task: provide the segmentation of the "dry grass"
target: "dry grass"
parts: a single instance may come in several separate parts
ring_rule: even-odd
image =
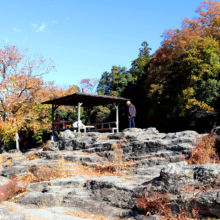
[[[0,164],[2,164],[4,159],[5,155],[0,154]]]
[[[61,156],[59,158],[56,165],[52,167],[41,166],[32,173],[28,171],[27,172],[27,173],[22,176],[17,178],[17,181],[24,182],[32,183],[35,182],[48,181],[53,180],[59,178],[67,178],[71,175],[80,175],[95,176],[99,177],[104,176],[127,176],[121,171],[125,170],[128,171],[134,169],[132,168],[126,168],[124,162],[122,158],[122,150],[120,146],[121,145],[117,145],[115,146],[114,147],[114,161],[109,163],[105,165],[102,165],[97,168],[93,168],[88,166],[83,165],[80,163],[75,163],[67,161]]]
[[[109,162],[108,164],[99,166],[99,167],[94,169],[94,170],[97,174],[101,176],[101,175],[116,176],[125,176],[122,171],[129,171],[133,169],[134,168],[127,168],[126,165],[129,164],[133,163],[133,161],[127,162],[125,163],[123,159],[123,151],[121,147],[121,142],[116,142],[116,144],[112,146],[113,150],[113,162]]]
[[[101,136],[103,137],[98,141],[109,140],[109,137],[105,136]]]
[[[5,163],[5,167],[11,167],[13,165],[12,160],[10,157],[8,160],[7,158],[7,161]]]
[[[43,144],[43,149],[46,151],[48,151],[50,146],[51,142],[49,139],[47,142]]]
[[[9,183],[3,186],[0,186],[0,200],[1,202],[7,200],[14,201],[20,197],[22,195],[26,193],[28,184],[19,184],[19,183],[16,178],[12,178],[10,182],[7,182]]]
[[[62,214],[78,217],[85,218],[85,219],[87,218],[97,220],[115,220],[117,219],[113,219],[107,218],[103,216],[99,216],[87,214],[83,212],[77,213],[78,212],[69,211],[68,212],[62,213]]]
[[[168,193],[164,194],[160,194],[159,192],[155,192],[151,191],[147,196],[144,196],[137,199],[137,205],[140,210],[147,215],[159,214],[161,216],[165,214],[170,216],[171,211],[169,207],[168,206],[168,202],[170,202],[170,196]]]
[[[26,156],[26,159],[33,160],[41,158],[34,153],[35,152],[31,152],[32,153],[28,153]]]
[[[178,207],[174,214],[169,204],[170,200],[171,202],[171,197],[169,193],[166,193],[162,194],[159,192],[155,192],[151,191],[149,194],[144,196],[137,199],[137,207],[146,215],[150,215],[154,214],[159,215],[160,219],[167,220],[193,220],[200,219],[200,215],[198,213],[198,208],[196,207],[192,207],[190,203],[191,203],[191,200],[180,205],[178,205]]]
[[[218,163],[219,161],[219,157],[216,151],[215,146],[216,141],[217,137],[215,134],[209,134],[211,135],[207,135],[196,140],[195,145],[194,143],[195,147],[190,153],[190,157],[188,161],[189,164],[197,164],[195,165],[210,163]]]

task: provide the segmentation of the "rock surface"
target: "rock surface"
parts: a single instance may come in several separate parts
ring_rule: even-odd
[[[89,213],[92,219],[93,216],[102,216],[112,219],[135,219],[139,220],[143,219],[159,219],[156,215],[144,216],[139,207],[138,199],[153,192],[169,193],[170,197],[170,206],[175,209],[174,203],[183,204],[187,201],[193,206],[197,206],[201,207],[200,215],[213,216],[220,217],[220,213],[218,210],[220,199],[220,194],[219,190],[211,190],[213,185],[218,183],[220,175],[220,166],[216,164],[192,165],[188,165],[186,161],[181,161],[189,156],[188,152],[194,148],[193,144],[200,135],[194,131],[187,131],[165,134],[160,132],[155,128],[141,129],[133,128],[131,129],[126,129],[121,132],[116,134],[106,133],[75,133],[68,130],[60,133],[58,142],[51,142],[49,148],[42,151],[32,149],[29,153],[14,157],[13,155],[5,155],[1,172],[0,187],[6,183],[11,177],[15,176],[19,177],[31,173],[35,175],[41,171],[51,168],[55,170],[59,168],[61,161],[65,161],[63,166],[71,172],[63,178],[45,181],[30,183],[28,185],[27,192],[18,197],[16,202],[5,202],[0,207],[1,212],[0,219],[27,219],[31,217],[33,219],[83,219],[75,215],[80,212]],[[116,156],[120,155],[120,151],[125,164],[126,168],[117,175],[102,175],[92,176],[93,173],[74,173],[78,167],[82,166],[89,169],[103,169],[111,164],[115,164],[119,163]],[[35,159],[27,159],[34,153]],[[197,192],[196,189],[207,189],[202,191]],[[119,148],[118,155],[114,152]]]

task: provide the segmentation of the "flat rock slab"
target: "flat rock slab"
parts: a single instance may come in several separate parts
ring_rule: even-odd
[[[0,206],[0,210],[3,209],[5,210],[3,219],[18,220],[29,220],[27,219],[36,220],[85,220],[85,218],[77,217],[76,217],[72,215],[68,215],[68,213],[74,212],[78,213],[81,212],[77,209],[71,208],[57,207],[41,209],[37,209],[29,208],[19,205],[12,203],[7,202],[3,205]],[[93,219],[87,218],[88,220],[92,220]],[[10,209],[12,209],[15,211],[10,211]],[[1,213],[0,216],[1,218]]]

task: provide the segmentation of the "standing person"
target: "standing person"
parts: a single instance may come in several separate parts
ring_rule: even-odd
[[[135,126],[135,125],[136,109],[134,105],[130,103],[132,102],[128,101],[126,102],[127,108],[127,114],[128,118],[129,128],[134,128]]]

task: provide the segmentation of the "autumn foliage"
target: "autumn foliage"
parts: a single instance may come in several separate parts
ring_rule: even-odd
[[[163,35],[162,46],[157,50],[155,55],[152,59],[152,64],[148,70],[149,75],[145,82],[149,89],[148,97],[155,100],[158,104],[167,105],[168,102],[173,105],[175,111],[181,116],[185,116],[189,110],[196,107],[209,113],[214,110],[211,100],[205,97],[204,90],[201,89],[204,82],[210,83],[211,81],[218,79],[218,73],[220,69],[219,56],[220,58],[219,37],[218,25],[220,20],[219,14],[220,8],[220,4],[217,0],[216,2],[211,1],[203,1],[200,7],[197,8],[196,12],[199,13],[199,17],[192,20],[186,17],[183,21],[183,25],[181,30],[177,29],[176,30],[168,29]]]
[[[48,61],[41,56],[28,56],[26,51],[22,54],[16,46],[5,46],[4,49],[0,49],[0,109],[1,113],[0,128],[0,133],[4,143],[6,139],[15,138],[18,151],[19,149],[19,132],[23,130],[28,130],[34,133],[40,129],[47,131],[51,130],[51,106],[42,105],[41,103],[47,100],[74,93],[79,88],[75,86],[71,86],[67,89],[64,89],[54,86],[53,82],[44,82],[42,76],[56,69],[55,68],[51,60]]]
[[[217,135],[213,134],[208,134],[210,135],[206,135],[197,139],[194,145],[195,145],[195,147],[190,153],[190,157],[188,161],[189,164],[194,164],[198,165],[199,164],[214,163],[218,163],[219,161],[219,155],[217,154],[217,150],[215,147],[216,143]]]

